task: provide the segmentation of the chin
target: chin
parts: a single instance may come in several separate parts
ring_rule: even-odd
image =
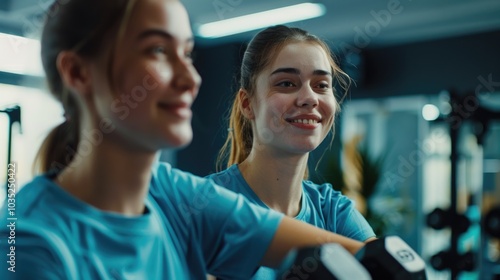
[[[192,130],[190,129],[188,130],[182,131],[182,133],[173,133],[167,136],[166,138],[167,146],[170,148],[181,148],[186,146],[190,144],[192,140],[193,136]]]
[[[169,145],[173,148],[181,148],[185,147],[191,143],[191,139],[188,140],[184,140],[183,138],[183,140],[175,142],[176,143],[171,143],[171,145]]]
[[[299,145],[293,145],[291,149],[298,153],[302,154],[309,153],[315,150],[318,146],[318,145],[310,143],[304,144],[306,143],[303,143]]]

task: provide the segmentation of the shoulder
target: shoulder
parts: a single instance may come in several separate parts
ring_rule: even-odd
[[[209,175],[206,177],[214,181],[214,183],[227,189],[234,192],[241,194],[247,198],[251,202],[259,205],[265,208],[268,208],[257,195],[245,179],[239,169],[237,164],[233,164],[232,166],[223,171]]]
[[[237,166],[237,164],[235,164],[222,171],[208,175],[208,176],[205,177],[212,180],[216,183],[227,188],[231,185],[234,185],[237,180],[241,175]]]
[[[222,171],[217,173],[211,174],[206,177],[207,178],[214,181],[214,183],[225,188],[235,192],[243,194],[253,202],[257,202],[260,201],[246,181],[240,172],[237,164],[233,164],[233,165]]]
[[[370,237],[374,236],[373,230],[356,208],[354,202],[349,198],[338,191],[334,190],[331,184],[327,183],[319,185],[309,181],[304,181],[304,192],[306,193],[307,199],[323,216],[325,220],[326,229],[356,240],[363,241]]]
[[[174,168],[168,163],[158,162],[153,170],[152,180],[150,188],[150,193],[155,200],[159,203],[165,204],[169,200],[171,205],[186,205],[188,206],[200,204],[200,201],[206,202],[211,201],[219,201],[216,203],[228,202],[232,203],[235,199],[235,194],[226,189],[221,187],[211,179],[202,177]]]
[[[172,167],[169,163],[163,162],[158,162],[153,166],[152,175],[152,180],[151,191],[157,191],[160,189],[176,192],[190,192],[201,187],[215,184],[210,180],[176,168]]]
[[[57,185],[52,180],[48,175],[43,175],[34,178],[31,182],[25,185],[16,196],[12,204],[7,200],[2,211],[2,215],[7,222],[15,228],[16,242],[22,242],[19,244],[26,244],[24,240],[40,240],[40,242],[33,242],[29,245],[53,247],[56,245],[60,246],[74,242],[78,239],[73,235],[76,225],[80,225],[83,219],[95,222],[96,216],[92,216],[92,211],[84,211],[89,207],[79,200],[70,195]]]
[[[343,199],[346,198],[342,193],[334,189],[332,185],[329,183],[317,184],[313,182],[308,180],[304,180],[303,183],[303,187],[305,194],[309,196],[316,197],[321,200]]]
[[[58,191],[54,184],[47,175],[42,175],[36,177],[31,181],[25,185],[17,192],[9,193],[6,198],[2,207],[0,216],[6,220],[9,218],[14,217],[21,221],[32,219],[36,220],[41,217],[50,216],[53,212],[54,204],[58,204],[62,201],[58,195]]]
[[[350,211],[354,208],[354,204],[352,200],[343,194],[339,191],[335,190],[330,183],[317,184],[310,181],[304,180],[303,185],[304,195],[306,196],[307,202],[312,204],[315,208],[320,209],[324,213],[338,213],[338,211]]]
[[[18,279],[31,279],[36,277],[38,279],[79,279],[77,266],[68,244],[69,240],[65,239],[56,231],[50,227],[46,227],[32,221],[25,221],[19,224],[12,223],[11,227],[4,230],[0,233],[12,236],[12,230],[16,234],[7,242],[0,243],[0,248],[5,252],[10,252],[10,257],[8,253],[0,257],[2,273],[8,271],[15,271],[16,277],[21,277]]]

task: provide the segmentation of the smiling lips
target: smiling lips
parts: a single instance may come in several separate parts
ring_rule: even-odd
[[[287,122],[296,127],[304,129],[314,129],[318,127],[318,123],[321,123],[321,118],[315,115],[300,115],[302,116],[298,116],[291,118],[286,119]]]
[[[317,120],[309,119],[296,119],[291,121],[291,122],[294,123],[313,124],[319,123],[318,122]]]
[[[171,114],[180,118],[191,118],[192,114],[191,108],[191,104],[183,102],[179,102],[181,103],[160,103],[158,106],[162,109]]]

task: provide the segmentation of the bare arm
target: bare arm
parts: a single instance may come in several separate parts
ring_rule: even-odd
[[[371,237],[367,239],[363,242],[365,243],[369,243],[369,242],[377,240],[377,237]]]
[[[277,267],[289,251],[294,248],[309,246],[313,246],[328,243],[338,243],[353,254],[363,247],[364,243],[321,229],[311,225],[288,217],[284,217],[279,226],[261,263],[266,266],[273,267]]]

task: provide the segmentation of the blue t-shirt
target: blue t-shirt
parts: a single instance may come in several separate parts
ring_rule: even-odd
[[[273,211],[267,211],[249,203],[244,197],[217,186],[213,182],[173,168],[167,164],[158,163],[154,166],[150,189],[145,202],[146,210],[142,216],[129,217],[97,209],[77,199],[55,184],[48,175],[37,177],[20,191],[15,198],[15,211],[10,216],[7,202],[1,210],[2,221],[12,227],[1,226],[0,232],[0,279],[195,279],[205,279],[207,273],[228,279],[249,279],[256,270],[283,216]]]
[[[332,188],[331,184],[325,184],[319,185],[312,182],[304,180],[302,184],[303,186],[303,192],[301,202],[301,208],[298,215],[294,218],[338,234],[357,240],[362,241],[375,236],[373,230],[366,220],[355,207],[352,201],[347,197]],[[223,171],[206,177],[213,179],[216,183],[233,191],[244,195],[252,202],[269,210],[269,208],[255,193],[244,179],[237,165],[235,164]],[[265,267],[261,267],[257,272],[252,279],[276,279],[276,274],[275,270]]]

